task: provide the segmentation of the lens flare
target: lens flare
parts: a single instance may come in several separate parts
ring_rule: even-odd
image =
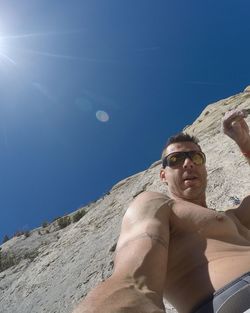
[[[99,111],[96,112],[96,118],[101,122],[108,122],[109,120],[109,116],[107,112],[99,110]]]

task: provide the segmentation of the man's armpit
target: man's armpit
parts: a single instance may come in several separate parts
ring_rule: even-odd
[[[125,247],[129,245],[135,241],[138,240],[145,239],[149,239],[149,238],[157,243],[161,244],[165,249],[168,249],[168,242],[165,240],[160,236],[145,232],[145,233],[140,234],[134,237],[133,238],[128,240],[123,244],[116,250],[117,253]]]

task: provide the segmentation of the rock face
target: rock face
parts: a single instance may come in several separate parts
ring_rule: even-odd
[[[58,225],[57,221],[34,230],[27,236],[23,235],[13,238],[1,246],[0,263],[7,254],[11,263],[16,264],[0,272],[0,313],[70,313],[75,305],[99,282],[111,275],[113,266],[113,258],[122,218],[130,202],[142,191],[147,190],[167,192],[166,188],[159,180],[160,161],[157,161],[147,170],[125,179],[114,186],[110,192],[96,202],[85,207],[86,215],[78,221],[62,229]],[[224,209],[239,203],[248,192],[250,183],[249,178],[250,168],[234,142],[220,132],[220,120],[226,111],[235,108],[243,109],[250,108],[250,86],[241,93],[207,106],[194,123],[190,126],[185,128],[186,132],[196,136],[200,139],[200,144],[207,156],[207,165],[209,177],[207,193],[208,206],[218,209]],[[166,303],[167,312],[176,312],[170,304]],[[248,117],[247,121],[250,126],[250,118]]]

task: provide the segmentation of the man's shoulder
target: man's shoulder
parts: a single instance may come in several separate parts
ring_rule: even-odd
[[[156,202],[163,203],[167,202],[171,202],[175,201],[168,196],[162,193],[153,191],[145,191],[136,196],[132,203],[133,204],[138,204],[142,203],[144,204],[148,202]]]
[[[229,209],[224,212],[230,217],[235,218],[235,217],[245,226],[249,229],[250,229],[250,194],[243,199],[239,205]]]
[[[128,217],[129,216],[135,216],[140,215],[147,216],[151,216],[155,214],[161,210],[169,209],[172,207],[173,201],[171,198],[166,195],[162,193],[151,191],[145,191],[136,196],[136,197],[130,204],[125,215]]]

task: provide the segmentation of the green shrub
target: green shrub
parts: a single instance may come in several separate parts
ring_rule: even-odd
[[[3,253],[0,249],[0,272],[1,272],[13,266],[18,263],[16,258],[14,254],[5,252]]]
[[[7,242],[10,238],[6,235],[5,235],[2,242],[3,243]]]
[[[25,231],[16,231],[14,235],[14,237],[19,237],[25,234]]]
[[[86,213],[87,212],[83,209],[77,212],[73,215],[73,223],[75,223],[81,219]]]
[[[25,238],[28,238],[30,235],[30,230],[29,232],[28,230],[24,232]]]
[[[49,222],[46,221],[42,223],[42,227],[45,228],[49,225]]]
[[[14,237],[19,237],[23,235],[25,236],[25,238],[29,237],[30,235],[30,231],[26,230],[22,231],[16,231],[14,235]]]
[[[59,227],[60,227],[60,229],[67,227],[71,222],[71,220],[69,216],[66,216],[59,218],[57,222]]]
[[[56,217],[51,221],[54,222],[60,219],[62,217],[60,216]]]
[[[3,252],[0,247],[0,272],[1,272],[11,267],[19,264],[22,259],[28,259],[31,261],[33,261],[38,255],[38,250],[34,250],[26,252],[24,255],[20,255],[20,256],[14,254],[13,252],[9,251],[5,251]]]
[[[33,261],[38,255],[38,251],[36,250],[32,250],[34,251],[30,251],[26,253],[25,254],[23,257],[25,259],[30,259],[28,260]]]

